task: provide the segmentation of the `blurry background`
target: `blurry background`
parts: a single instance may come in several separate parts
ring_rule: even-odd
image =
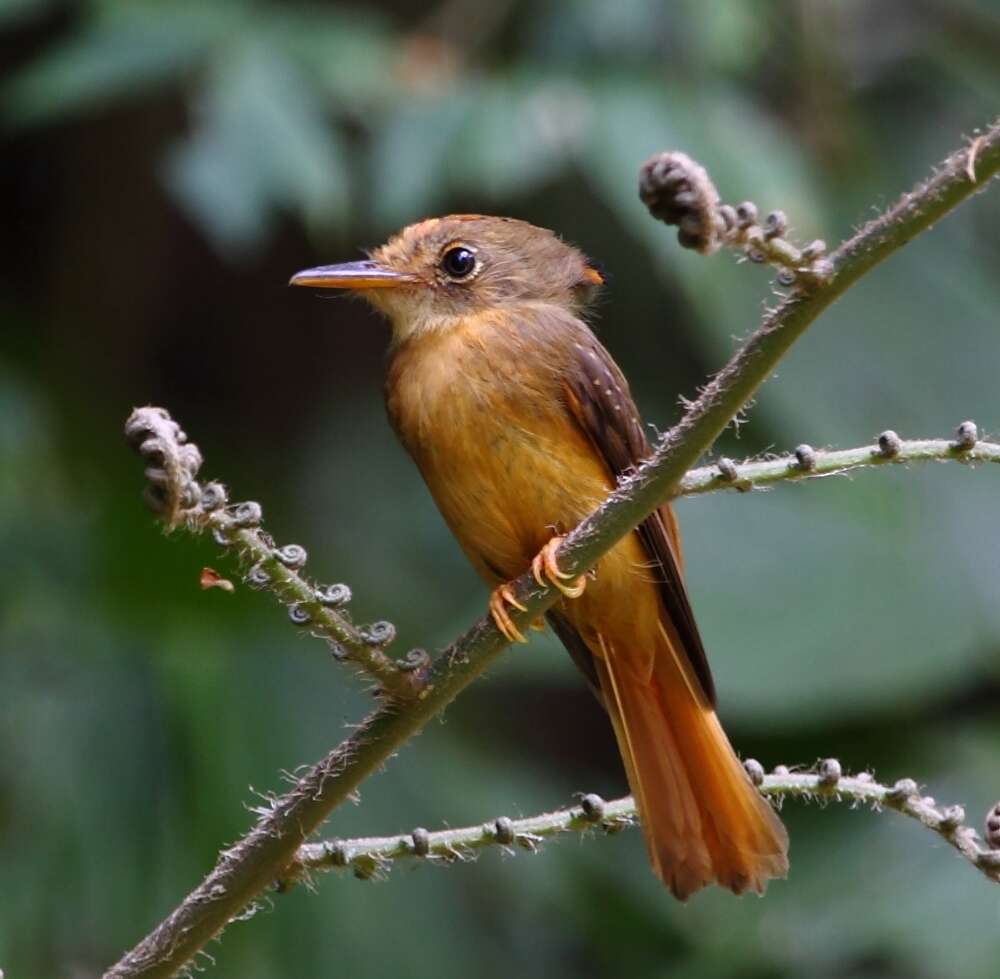
[[[636,167],[654,150],[681,147],[709,166],[726,198],[786,209],[798,240],[838,240],[915,181],[1000,105],[1000,13],[988,0],[885,2],[446,0],[435,4],[7,2],[0,5],[0,201],[0,876],[0,966],[10,978],[93,974],[141,937],[211,867],[217,848],[249,827],[255,790],[281,790],[280,772],[317,758],[370,706],[349,674],[292,630],[266,595],[198,591],[200,567],[232,568],[208,540],[164,539],[140,503],[140,466],[120,437],[130,407],[149,402],[170,408],[238,499],[260,499],[277,540],[305,543],[318,579],[351,582],[356,620],[393,619],[398,650],[440,647],[483,611],[485,597],[383,419],[380,386],[386,327],[359,304],[286,289],[289,274],[307,265],[353,258],[401,225],[434,213],[468,210],[510,214],[559,230],[611,273],[596,327],[629,376],[647,420],[663,428],[772,299],[766,271],[684,253],[636,200]],[[649,875],[639,835],[551,844],[538,856],[485,854],[475,865],[398,867],[383,884],[330,876],[273,901],[211,948],[217,977],[389,976],[951,977],[996,976],[1000,894],[941,843],[898,815],[788,805],[792,874],[760,900],[706,892],[682,908]],[[770,766],[838,755],[849,768],[916,778],[943,800],[964,802],[975,825],[1000,792],[1000,549],[996,475],[949,464],[681,502],[690,584],[736,746]],[[967,416],[996,434],[1000,234],[996,187],[881,268],[820,321],[785,361],[726,454],[867,442],[887,426],[911,436],[945,436]],[[606,721],[567,658],[548,637],[512,651],[329,823],[329,835],[384,833],[531,813],[569,802],[576,791],[623,792],[624,781]]]

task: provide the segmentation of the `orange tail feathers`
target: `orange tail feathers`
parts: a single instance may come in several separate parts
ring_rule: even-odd
[[[778,817],[750,781],[711,708],[699,702],[665,635],[648,678],[625,653],[602,640],[602,655],[594,659],[639,814],[653,871],[681,901],[707,884],[717,883],[738,894],[750,889],[762,892],[768,879],[787,876],[788,835]]]

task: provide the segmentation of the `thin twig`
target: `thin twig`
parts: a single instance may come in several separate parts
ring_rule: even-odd
[[[826,243],[818,239],[800,249],[786,239],[787,219],[783,211],[771,211],[762,221],[758,220],[758,209],[752,201],[746,201],[735,206],[721,203],[718,191],[704,168],[684,153],[668,152],[651,157],[640,169],[639,194],[653,216],[667,224],[678,226],[678,243],[708,256],[724,246],[734,249],[749,262],[770,265],[778,270],[778,285],[809,290],[828,282],[834,273],[833,264],[826,258]]]
[[[1000,444],[977,440],[974,423],[964,422],[959,426],[955,439],[902,440],[892,432],[883,433],[878,445],[836,450],[817,450],[808,445],[800,445],[793,454],[737,464],[725,458],[716,464],[691,470],[683,477],[672,497],[700,495],[725,489],[734,489],[742,492],[779,483],[842,474],[869,467],[923,462],[1000,463]]]
[[[570,575],[582,574],[671,494],[677,484],[771,374],[781,357],[819,314],[870,269],[981,189],[1000,169],[1000,121],[984,133],[976,151],[976,181],[970,181],[966,169],[970,151],[962,148],[943,162],[931,179],[906,195],[884,215],[868,224],[830,256],[836,274],[807,295],[798,291],[779,304],[690,407],[678,425],[661,439],[652,457],[566,538],[558,552],[559,565]],[[419,697],[404,705],[390,701],[363,721],[353,734],[303,774],[298,783],[261,816],[248,834],[221,854],[213,870],[168,917],[106,974],[112,977],[166,977],[174,974],[289,867],[299,846],[339,803],[348,798],[366,777],[379,769],[393,753],[489,666],[508,644],[488,617],[483,618],[435,659]],[[521,631],[560,597],[556,590],[540,587],[527,572],[514,585],[514,595],[525,610],[511,617]]]
[[[402,701],[419,695],[429,657],[417,649],[398,662],[383,652],[396,634],[389,622],[377,622],[365,628],[356,627],[342,609],[352,596],[347,585],[318,586],[299,575],[307,560],[306,549],[294,543],[279,547],[261,527],[262,509],[258,503],[250,501],[229,505],[225,488],[219,483],[200,484],[196,477],[203,461],[199,450],[164,409],[153,407],[135,408],[124,426],[127,439],[148,464],[145,474],[149,484],[144,495],[148,505],[163,518],[168,531],[180,526],[194,533],[209,532],[219,546],[234,551],[249,587],[270,590],[287,609],[291,622],[327,642],[338,659],[349,659],[377,681],[382,692]]]
[[[637,814],[631,796],[607,802],[595,794],[588,794],[575,807],[514,820],[504,816],[483,824],[431,832],[421,828],[397,836],[326,840],[302,845],[281,884],[284,888],[315,871],[350,869],[360,880],[385,875],[399,859],[415,858],[443,864],[473,859],[481,848],[500,847],[512,853],[520,849],[535,853],[545,839],[567,833],[584,833],[598,829],[610,834],[637,823]],[[1000,883],[1000,849],[992,849],[966,821],[962,806],[942,806],[929,796],[921,796],[914,780],[903,779],[890,786],[878,783],[867,772],[854,776],[841,775],[839,762],[827,758],[812,772],[789,772],[785,767],[765,775],[754,760],[745,764],[763,796],[777,800],[792,798],[866,804],[876,811],[893,808],[939,835],[991,881]]]

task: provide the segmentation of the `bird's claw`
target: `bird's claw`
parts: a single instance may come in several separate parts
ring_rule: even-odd
[[[538,584],[544,587],[550,585],[558,590],[566,597],[574,599],[579,597],[583,594],[586,584],[586,575],[580,575],[571,583],[567,583],[573,576],[563,572],[559,567],[556,557],[556,552],[563,539],[561,536],[554,536],[545,545],[537,555],[533,558],[531,567],[533,576]]]
[[[508,605],[521,611],[527,611],[526,607],[517,600],[509,583],[505,583],[497,587],[491,594],[489,601],[489,611],[498,629],[509,642],[527,643],[528,641],[513,622],[507,609]]]
[[[581,575],[575,578],[560,569],[555,554],[564,538],[554,535],[532,560],[531,569],[535,581],[543,587],[552,586],[568,598],[577,599],[585,590],[587,576]],[[528,641],[511,619],[507,606],[522,611],[528,610],[516,597],[509,582],[495,588],[489,599],[489,611],[498,629],[509,642],[524,643]],[[531,629],[543,629],[542,620],[537,619],[528,624]]]

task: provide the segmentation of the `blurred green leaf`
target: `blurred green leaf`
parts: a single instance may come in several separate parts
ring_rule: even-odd
[[[448,157],[450,174],[458,191],[471,195],[476,194],[498,203],[515,194],[530,192],[555,174],[584,134],[588,115],[587,97],[583,88],[567,80],[553,80],[526,74],[483,82],[473,94],[475,109],[467,114]]]
[[[333,99],[338,107],[351,113],[366,114],[360,109],[373,100],[396,98],[396,80],[393,76],[393,59],[397,54],[398,44],[378,11],[359,5],[354,7],[305,9],[285,6],[273,11],[260,31],[271,43],[281,47],[286,56],[300,64]]]
[[[212,43],[233,27],[240,10],[240,4],[184,4],[142,5],[141,10],[129,4],[110,4],[101,6],[102,15],[89,18],[85,27],[53,47],[14,76],[0,91],[7,118],[17,124],[39,123],[123,98],[136,99],[154,85],[164,84],[195,64]]]
[[[540,9],[527,39],[528,51],[532,60],[551,66],[578,69],[582,66],[592,68],[602,60],[611,60],[621,65],[625,52],[627,60],[641,61],[657,57],[671,32],[675,16],[673,7],[651,0],[625,0],[612,4],[596,0],[571,0],[564,2],[550,0],[539,5]]]
[[[0,25],[9,26],[18,26],[18,22],[27,19],[32,14],[55,6],[55,0],[0,0]]]
[[[788,17],[788,11],[776,5],[763,5],[751,0],[688,0],[683,4],[687,25],[693,34],[690,50],[698,52],[697,62],[694,66],[703,81],[708,81],[722,71],[741,73],[746,71],[756,64],[781,33],[782,21]]]
[[[166,179],[175,194],[223,252],[238,252],[260,243],[277,211],[295,211],[306,223],[322,225],[345,218],[348,204],[348,174],[345,154],[335,129],[330,126],[315,95],[293,64],[255,41],[233,48],[217,63],[202,98],[197,126],[191,138],[173,152],[167,164]]]
[[[469,92],[461,91],[446,98],[415,94],[390,109],[373,134],[371,150],[371,176],[373,185],[371,203],[373,219],[380,228],[393,229],[439,211],[449,192],[449,160],[456,135],[475,105]]]
[[[881,470],[845,480],[831,478],[814,484],[787,486],[746,497],[720,496],[682,502],[677,508],[687,544],[689,582],[719,681],[724,715],[750,718],[755,726],[816,725],[882,711],[903,711],[969,685],[976,678],[986,635],[996,634],[1000,573],[996,536],[982,531],[990,509],[980,494],[996,499],[995,473],[921,468],[910,473]],[[980,498],[980,508],[963,503]]]

